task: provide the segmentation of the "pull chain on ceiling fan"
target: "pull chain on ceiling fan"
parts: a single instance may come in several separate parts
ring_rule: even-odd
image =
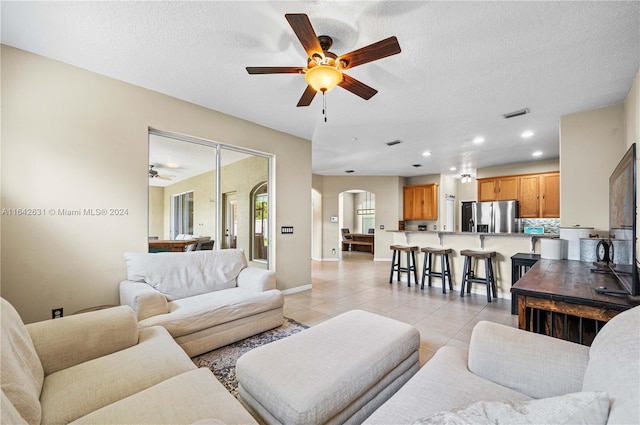
[[[281,74],[286,73],[305,74],[305,79],[308,85],[298,103],[297,107],[309,106],[318,91],[324,94],[338,85],[367,101],[378,92],[371,87],[344,73],[344,71],[360,65],[402,52],[401,51],[397,38],[393,36],[345,54],[338,56],[329,51],[333,42],[332,38],[325,35],[317,36],[306,14],[285,14],[286,18],[307,54],[308,58],[306,67],[246,67],[248,74]],[[326,102],[323,102],[323,112],[326,122]]]

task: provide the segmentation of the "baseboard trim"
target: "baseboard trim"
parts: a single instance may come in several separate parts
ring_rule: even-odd
[[[312,289],[312,285],[310,284],[306,284],[308,285],[304,285],[284,290],[281,291],[283,295],[287,295],[296,293]]]

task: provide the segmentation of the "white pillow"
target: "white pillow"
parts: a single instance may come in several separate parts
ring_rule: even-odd
[[[452,425],[521,424],[606,424],[609,411],[609,398],[606,392],[578,392],[555,397],[510,403],[481,401],[450,412],[440,412],[415,422],[413,424],[448,424]]]

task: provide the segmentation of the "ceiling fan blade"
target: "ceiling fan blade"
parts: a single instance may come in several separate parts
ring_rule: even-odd
[[[296,107],[309,106],[314,98],[314,97],[317,92],[309,85],[308,85],[299,101]]]
[[[247,72],[250,74],[275,74],[296,73],[302,73],[305,68],[301,67],[246,67]]]
[[[349,91],[366,100],[370,99],[371,97],[375,95],[378,91],[354,78],[347,75],[343,73],[343,80],[338,85],[343,88]]]
[[[389,56],[397,54],[401,52],[397,37],[393,36],[388,38],[361,48],[340,56],[337,60],[346,62],[344,69],[348,69],[373,61]]]
[[[285,17],[304,48],[309,58],[310,58],[315,54],[322,54],[323,51],[313,28],[307,15],[305,14],[285,14]]]

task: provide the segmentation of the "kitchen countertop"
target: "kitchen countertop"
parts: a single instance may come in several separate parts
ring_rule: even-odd
[[[458,235],[468,236],[499,237],[525,237],[546,238],[551,239],[560,237],[555,233],[536,234],[516,233],[492,233],[470,232],[458,232],[430,230],[421,231],[417,230],[387,230],[387,232],[409,233],[414,234],[426,234],[447,235],[457,236]]]

